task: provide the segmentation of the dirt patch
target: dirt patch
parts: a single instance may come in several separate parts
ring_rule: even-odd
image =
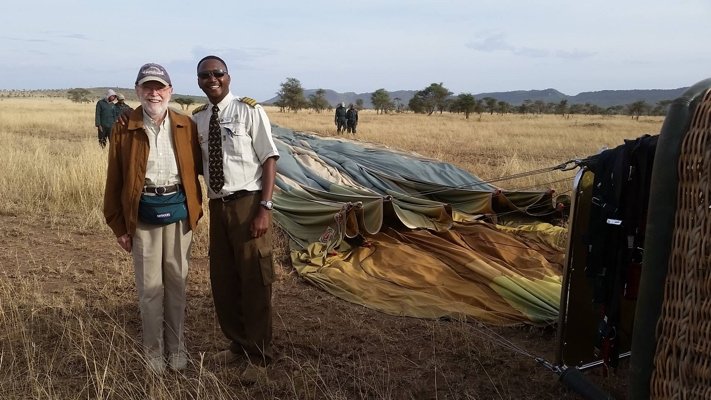
[[[186,334],[192,364],[180,379],[199,380],[205,367],[224,383],[228,397],[263,399],[279,398],[356,399],[575,399],[580,397],[561,386],[555,374],[534,361],[537,356],[553,362],[556,344],[554,327],[542,328],[525,327],[491,328],[472,322],[429,320],[390,316],[338,299],[302,281],[290,266],[286,257],[279,260],[278,280],[274,287],[274,343],[281,357],[268,371],[270,381],[248,386],[239,381],[240,366],[219,367],[200,360],[227,346],[214,314],[206,258],[193,259],[189,276]],[[77,310],[73,314],[120,325],[137,339],[141,333],[130,257],[120,250],[108,229],[80,233],[72,228],[70,218],[50,223],[5,214],[0,217],[0,281],[24,296],[30,291],[41,300],[54,305],[41,311],[29,310],[19,318],[62,318],[63,308]],[[88,373],[82,363],[67,359],[63,372],[51,377],[55,385],[66,388],[67,393],[92,393],[80,376]],[[587,377],[620,400],[626,397],[627,362],[623,361],[617,375],[603,378],[598,370],[586,373]],[[59,354],[72,354],[72,349],[61,349],[62,341],[56,332],[38,332],[33,340],[39,348],[59,348]],[[24,346],[10,333],[0,328],[4,351],[18,351],[13,346]],[[23,388],[9,382],[11,375],[0,373],[0,389],[13,387],[16,398],[22,398]],[[134,344],[129,343],[118,346],[123,352],[135,351]],[[128,373],[125,379],[137,379]]]

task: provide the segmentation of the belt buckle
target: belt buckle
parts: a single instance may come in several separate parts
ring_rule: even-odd
[[[155,187],[155,194],[159,196],[161,196],[166,193],[166,187],[162,186],[157,186],[159,187]]]
[[[220,197],[220,199],[223,203],[227,203],[234,199],[232,196],[235,194],[233,193],[231,194],[226,196]]]

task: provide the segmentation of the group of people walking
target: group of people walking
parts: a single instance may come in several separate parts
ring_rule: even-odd
[[[133,110],[129,105],[125,103],[125,97],[123,94],[117,93],[113,90],[109,89],[104,97],[97,101],[95,115],[95,126],[97,129],[98,140],[101,147],[104,148],[109,140],[112,127],[120,114],[127,110]]]
[[[271,125],[264,109],[251,98],[235,96],[230,90],[231,77],[226,62],[212,54],[197,62],[197,83],[210,102],[194,110],[191,118],[167,107],[174,91],[168,71],[160,64],[150,63],[140,66],[135,82],[135,91],[141,106],[118,114],[116,123],[105,125],[98,115],[111,109],[113,90],[97,106],[97,129],[110,139],[103,210],[105,218],[121,248],[132,255],[142,323],[143,347],[148,367],[157,374],[168,368],[180,370],[187,368],[190,358],[184,335],[186,296],[186,280],[193,232],[203,214],[202,191],[197,175],[203,175],[209,200],[209,260],[211,287],[217,318],[229,345],[211,356],[218,364],[246,363],[240,378],[250,382],[266,375],[265,367],[275,359],[272,343],[271,286],[274,280],[272,257],[272,197],[279,154],[272,138]]]
[[[345,107],[345,103],[342,102],[336,107],[334,121],[337,128],[337,132],[338,134],[347,132],[355,135],[358,122],[358,112],[354,105],[350,104],[348,108]]]

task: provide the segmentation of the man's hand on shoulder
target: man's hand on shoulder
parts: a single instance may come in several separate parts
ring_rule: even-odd
[[[126,109],[127,110],[123,110],[121,114],[118,116],[117,120],[120,124],[124,126],[128,123],[132,110]]]

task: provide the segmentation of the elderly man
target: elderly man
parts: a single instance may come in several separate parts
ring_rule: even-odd
[[[104,98],[100,99],[96,104],[95,117],[95,126],[97,129],[98,140],[101,147],[104,148],[109,137],[113,125],[117,118],[118,114],[117,110],[115,107],[114,102],[117,96],[113,89],[109,89]]]
[[[202,196],[196,169],[202,164],[196,126],[190,118],[167,108],[173,90],[168,72],[160,65],[150,63],[140,67],[135,84],[135,90],[141,106],[131,112],[127,125],[115,124],[109,150],[104,206],[104,213],[107,223],[114,233],[121,248],[132,254],[142,322],[144,351],[149,366],[154,372],[163,373],[167,362],[172,369],[179,370],[186,368],[187,357],[183,331],[186,300],[185,289],[192,234],[202,213]]]

